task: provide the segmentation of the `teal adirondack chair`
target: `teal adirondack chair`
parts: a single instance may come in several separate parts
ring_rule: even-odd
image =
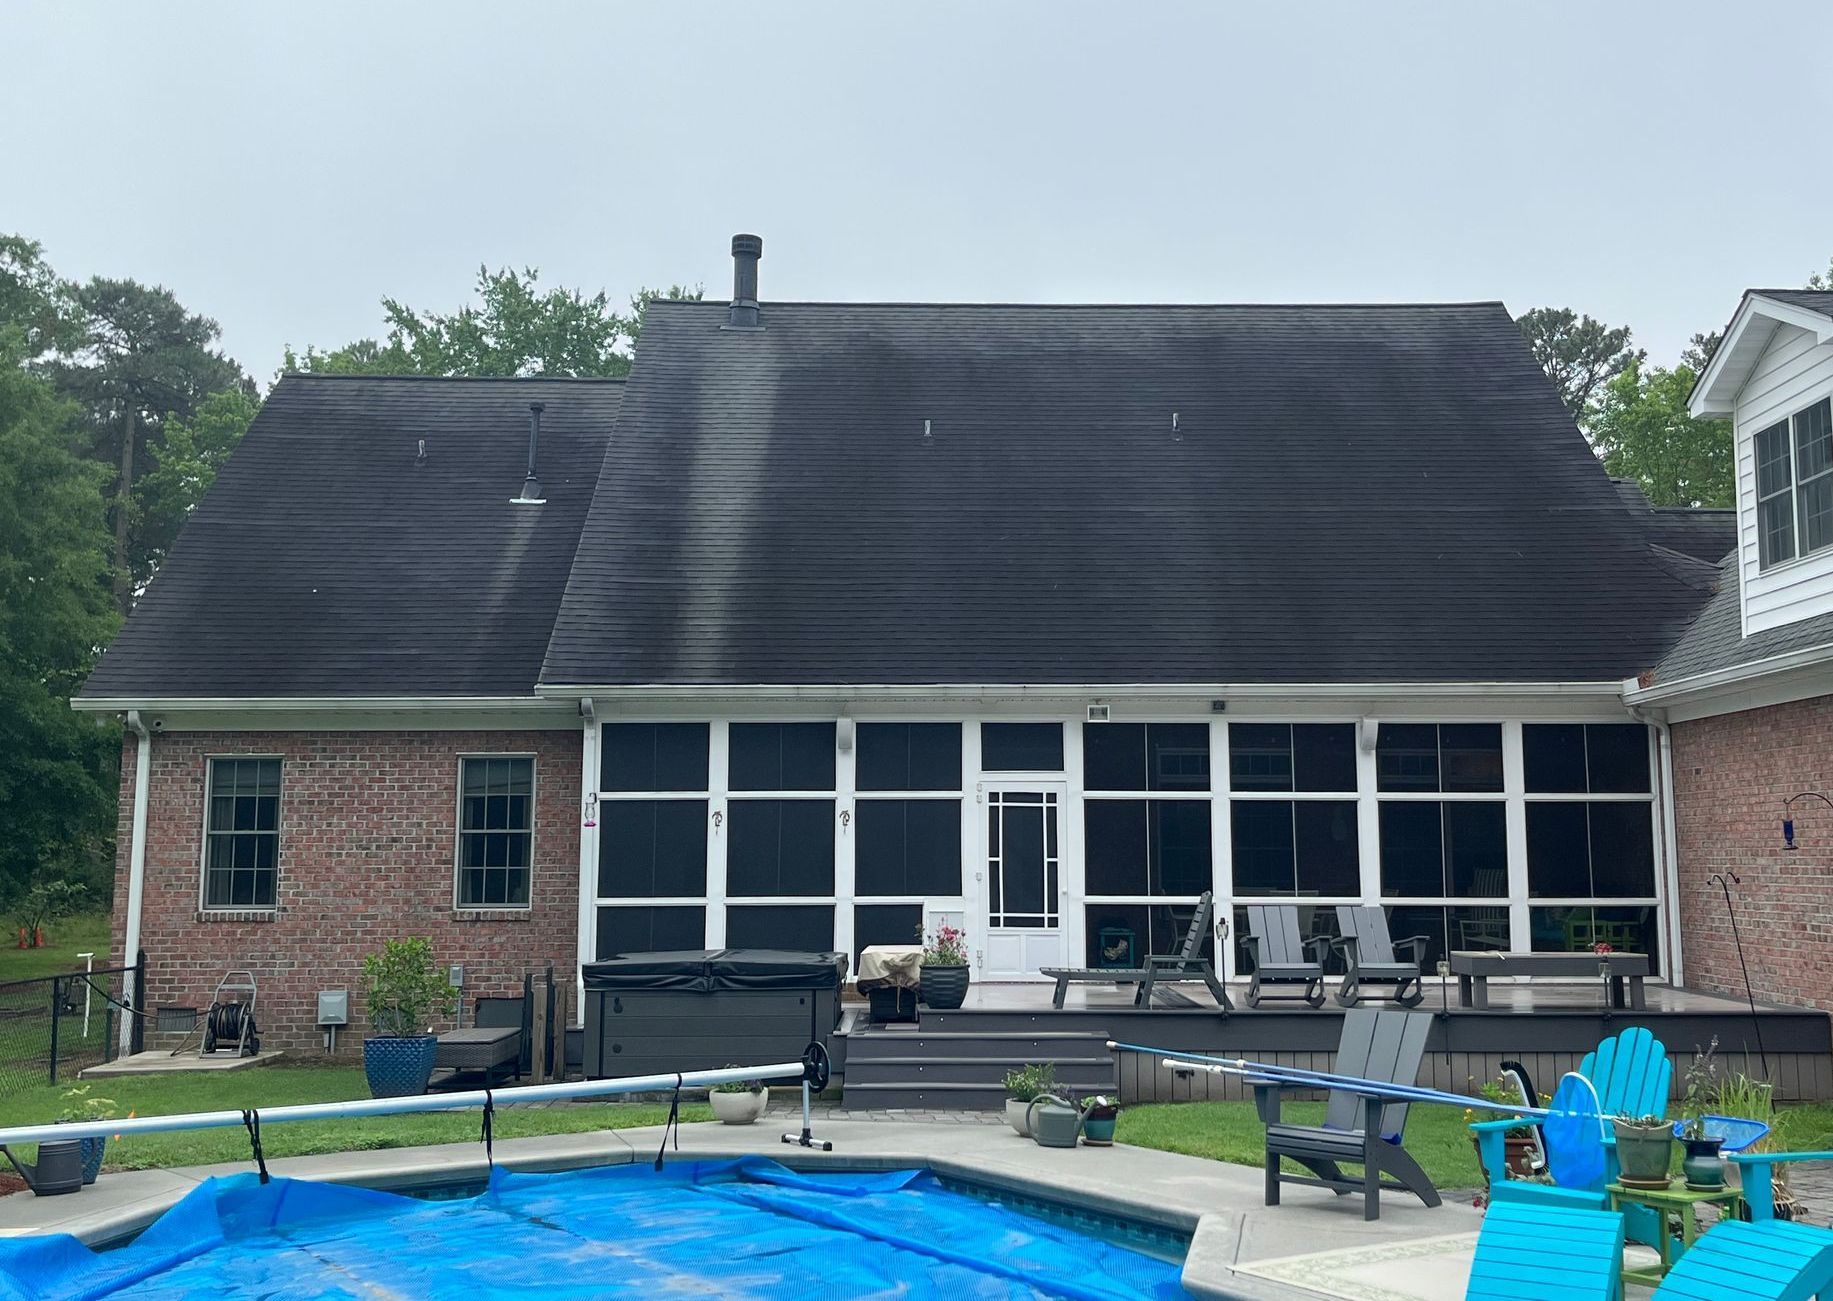
[[[1579,1209],[1540,1201],[1507,1201],[1491,1204],[1478,1240],[1465,1301],[1621,1301],[1620,1272],[1625,1236],[1624,1216],[1617,1212]],[[1653,1301],[1807,1301],[1833,1286],[1833,1231],[1774,1220],[1747,1222],[1726,1219],[1706,1232],[1682,1255],[1653,1293]]]
[[[1622,1214],[1560,1205],[1547,1201],[1508,1200],[1491,1203],[1480,1231],[1465,1301],[1615,1301],[1620,1295],[1620,1273],[1626,1234]]]
[[[1583,1059],[1577,1073],[1590,1080],[1598,1095],[1602,1115],[1632,1117],[1666,1114],[1673,1069],[1664,1046],[1644,1027],[1632,1027],[1605,1041]],[[1541,1196],[1547,1186],[1508,1180],[1504,1135],[1521,1122],[1503,1119],[1473,1123],[1471,1129],[1477,1137],[1482,1163],[1488,1175],[1493,1199],[1515,1201]],[[1620,1171],[1613,1134],[1607,1132],[1603,1139],[1606,1149],[1605,1173],[1600,1180],[1576,1192],[1598,1210],[1607,1206],[1605,1185],[1616,1180]],[[1629,1240],[1657,1246],[1662,1228],[1660,1217],[1646,1207],[1630,1207],[1627,1213]],[[1581,1199],[1568,1197],[1556,1199],[1567,1206],[1578,1204]]]

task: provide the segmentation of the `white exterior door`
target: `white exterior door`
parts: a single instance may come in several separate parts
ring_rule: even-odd
[[[982,784],[980,854],[975,873],[979,917],[985,939],[981,977],[993,981],[1036,980],[1041,967],[1068,965],[1064,926],[1064,885],[1066,784],[1061,782],[1018,780]]]

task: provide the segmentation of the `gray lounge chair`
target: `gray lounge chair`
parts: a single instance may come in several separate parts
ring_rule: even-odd
[[[1040,968],[1040,973],[1055,980],[1053,1007],[1062,1009],[1070,983],[1136,984],[1134,1006],[1149,1006],[1153,989],[1157,984],[1196,980],[1203,981],[1222,1012],[1232,1011],[1233,1005],[1210,960],[1201,956],[1202,941],[1214,925],[1216,949],[1219,953],[1227,931],[1226,922],[1216,923],[1213,892],[1205,892],[1201,897],[1177,954],[1148,956],[1142,965],[1132,968]]]
[[[1342,1006],[1351,1007],[1359,1001],[1362,984],[1390,985],[1389,1000],[1406,1007],[1416,1006],[1423,997],[1421,966],[1428,937],[1420,934],[1398,941],[1391,940],[1385,910],[1378,906],[1339,906],[1336,910],[1341,938],[1333,946],[1345,955],[1347,971],[1335,998]],[[1412,950],[1407,958],[1398,957],[1396,950]]]
[[[1249,953],[1253,968],[1247,999],[1250,1007],[1256,1007],[1264,999],[1300,1000],[1315,1008],[1324,1003],[1323,958],[1330,944],[1327,937],[1300,940],[1297,905],[1251,905],[1246,908]],[[1268,993],[1266,986],[1302,985],[1301,994]]]
[[[1439,1206],[1441,1199],[1426,1173],[1401,1145],[1408,1105],[1373,1092],[1344,1089],[1330,1091],[1324,1123],[1317,1126],[1284,1124],[1280,1118],[1281,1093],[1286,1090],[1315,1088],[1302,1082],[1252,1079],[1257,1109],[1266,1129],[1265,1204],[1279,1205],[1281,1181],[1327,1188],[1338,1194],[1363,1193],[1365,1220],[1378,1220],[1381,1188],[1414,1193],[1429,1207]],[[1415,1084],[1432,1016],[1393,1009],[1357,1009],[1346,1013],[1333,1072],[1385,1083]],[[1280,1159],[1289,1159],[1311,1171],[1314,1177],[1283,1173]],[[1345,1163],[1362,1167],[1359,1177],[1346,1176],[1340,1166]]]

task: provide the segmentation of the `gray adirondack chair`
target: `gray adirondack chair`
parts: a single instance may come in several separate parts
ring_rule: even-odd
[[[1281,1121],[1280,1103],[1282,1091],[1312,1087],[1299,1082],[1253,1079],[1257,1110],[1266,1127],[1265,1204],[1279,1205],[1281,1182],[1328,1188],[1338,1194],[1363,1193],[1365,1220],[1378,1220],[1381,1189],[1411,1192],[1430,1208],[1442,1202],[1428,1175],[1401,1145],[1408,1109],[1407,1103],[1379,1093],[1378,1083],[1414,1085],[1432,1019],[1429,1014],[1392,1009],[1356,1009],[1346,1013],[1333,1072],[1378,1082],[1371,1090],[1339,1089],[1330,1091],[1323,1125],[1292,1125]],[[1310,1177],[1282,1172],[1281,1158],[1290,1159],[1313,1173]],[[1361,1166],[1360,1175],[1344,1175],[1343,1164]]]
[[[1340,906],[1336,909],[1341,937],[1334,946],[1345,956],[1347,971],[1335,997],[1342,1006],[1352,1007],[1360,1000],[1362,985],[1388,985],[1388,999],[1405,1007],[1415,1007],[1423,997],[1421,964],[1428,936],[1418,935],[1394,942],[1390,937],[1385,910],[1378,906]],[[1411,951],[1400,957],[1401,950]]]
[[[1203,980],[1221,1012],[1226,1014],[1234,1007],[1210,960],[1201,957],[1202,942],[1214,927],[1216,952],[1220,953],[1227,931],[1227,922],[1216,922],[1213,892],[1203,892],[1177,954],[1147,956],[1142,965],[1132,968],[1040,968],[1040,974],[1054,979],[1053,1007],[1063,1008],[1070,983],[1135,984],[1135,1006],[1149,1006],[1156,984]]]
[[[1327,937],[1300,940],[1297,905],[1251,905],[1246,908],[1249,953],[1253,966],[1247,998],[1250,1007],[1258,1006],[1263,999],[1301,1001],[1316,1009],[1324,1003],[1323,960],[1330,944]],[[1299,994],[1268,992],[1268,986],[1302,986]]]

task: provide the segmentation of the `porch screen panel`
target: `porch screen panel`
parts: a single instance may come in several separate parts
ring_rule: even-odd
[[[710,816],[710,724],[703,722],[605,722],[600,725],[600,768],[595,816],[598,842],[597,909],[598,945],[601,955],[649,949],[704,946]]]
[[[874,943],[913,944],[932,904],[953,913],[960,909],[964,888],[962,853],[963,724],[956,722],[862,722],[857,725],[853,814],[855,959],[859,949]]]
[[[1539,951],[1585,951],[1606,943],[1616,950],[1645,952],[1658,964],[1657,887],[1654,845],[1654,806],[1648,728],[1636,723],[1551,724],[1527,723],[1522,726],[1526,813],[1530,946]]]
[[[833,949],[834,907],[829,904],[816,906],[794,905],[733,905],[726,910],[727,946],[731,948],[763,948],[810,952],[827,952]]]
[[[629,953],[702,949],[705,945],[705,908],[697,906],[599,906],[596,916],[596,959],[603,960]]]
[[[730,723],[726,836],[727,943],[734,948],[749,944],[768,918],[779,917],[802,935],[826,934],[820,949],[831,948],[835,871],[837,753],[835,722]],[[796,947],[775,942],[763,947]]]

